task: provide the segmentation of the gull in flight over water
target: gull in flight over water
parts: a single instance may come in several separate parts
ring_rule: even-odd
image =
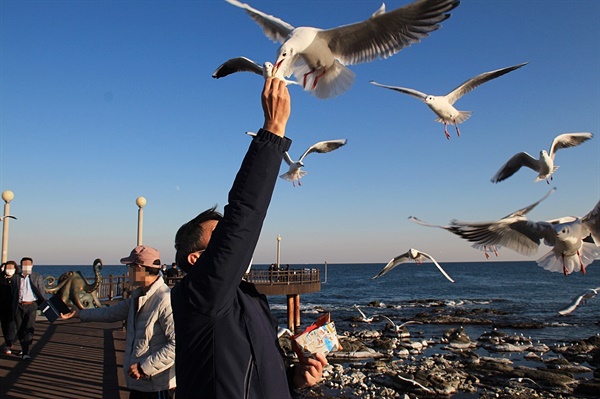
[[[589,299],[594,298],[600,291],[600,287],[589,289],[582,292],[579,296],[575,297],[572,301],[567,307],[562,309],[557,312],[563,316],[567,315],[574,311],[580,304],[583,300],[585,304]]]
[[[374,317],[367,317],[363,311],[361,310],[359,306],[355,304],[354,306],[358,311],[361,315],[360,321],[367,323],[371,323],[374,319]]]
[[[276,72],[281,69],[286,77],[293,73],[304,89],[319,98],[329,98],[344,93],[353,85],[355,74],[346,65],[370,62],[378,58],[387,58],[428,36],[432,32],[440,28],[440,23],[450,17],[449,12],[460,4],[460,0],[419,0],[387,13],[383,5],[369,18],[361,22],[345,25],[330,29],[322,29],[311,27],[295,27],[278,18],[255,9],[249,5],[236,0],[225,0],[229,3],[243,9],[260,26],[267,37],[273,41],[282,43],[278,50],[275,65]]]
[[[397,256],[390,260],[387,264],[376,276],[372,277],[372,279],[376,279],[382,276],[390,271],[400,264],[412,259],[418,264],[421,265],[424,259],[428,259],[432,261],[437,267],[444,276],[450,281],[454,283],[455,282],[445,271],[432,256],[426,253],[420,251],[413,248],[410,248],[407,252]]]
[[[386,328],[388,328],[392,331],[397,333],[401,331],[404,326],[408,324],[422,324],[421,322],[415,321],[408,321],[403,323],[399,325],[397,325],[388,317],[382,314],[376,314],[376,316],[384,318],[387,321]]]
[[[447,124],[453,124],[456,129],[457,135],[460,136],[460,131],[457,125],[464,122],[471,116],[472,111],[459,111],[452,105],[460,98],[480,85],[522,67],[528,63],[523,63],[517,65],[483,73],[464,82],[449,93],[442,96],[437,96],[428,94],[409,88],[385,85],[373,81],[369,81],[374,85],[404,93],[423,101],[438,117],[436,121],[444,124],[444,132],[447,139],[451,139],[447,129]]]
[[[535,183],[545,179],[548,184],[553,174],[558,168],[554,163],[556,152],[560,149],[567,148],[579,145],[593,137],[593,133],[585,132],[581,133],[566,133],[555,137],[551,144],[549,152],[545,150],[540,151],[538,160],[526,152],[520,152],[512,156],[498,171],[491,179],[492,183],[497,183],[508,178],[518,171],[523,166],[527,167],[538,173]]]
[[[237,57],[228,60],[219,66],[214,72],[212,76],[213,78],[217,79],[239,72],[252,72],[262,76],[266,79],[268,77],[274,76],[282,80],[287,84],[298,84],[298,82],[291,80],[285,78],[282,73],[273,74],[274,65],[270,62],[265,62],[262,66],[248,58],[244,57]]]
[[[473,248],[482,249],[492,246],[505,247],[524,255],[530,256],[537,252],[541,241],[552,248],[549,252],[537,260],[538,265],[552,272],[562,272],[567,275],[578,269],[585,275],[585,267],[600,257],[600,200],[589,213],[582,217],[569,216],[547,221],[533,221],[524,216],[538,204],[554,192],[555,188],[535,203],[506,216],[497,221],[485,222],[467,222],[452,220],[448,226],[431,225],[413,216],[408,218],[422,225],[442,228],[473,243]]]

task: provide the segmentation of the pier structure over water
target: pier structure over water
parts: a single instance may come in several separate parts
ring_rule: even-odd
[[[251,270],[246,277],[247,281],[253,283],[257,287],[258,291],[265,295],[286,295],[287,299],[287,308],[288,328],[293,332],[299,332],[301,323],[300,316],[300,294],[319,292],[321,288],[320,273],[319,269],[288,269],[280,270]]]

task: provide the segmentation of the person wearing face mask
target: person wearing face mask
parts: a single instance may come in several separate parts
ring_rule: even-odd
[[[17,289],[15,284],[16,280],[15,275],[17,264],[15,261],[10,260],[2,265],[2,273],[0,273],[0,322],[4,341],[3,354],[12,354],[12,345],[16,337],[16,326],[14,316],[15,310]]]
[[[30,349],[33,340],[37,311],[39,306],[45,301],[43,279],[39,273],[33,272],[33,259],[29,257],[23,257],[20,263],[21,269],[21,273],[15,275],[17,292],[16,298],[17,302],[15,308],[15,320],[18,338],[22,348],[21,356],[23,360],[31,360]]]
[[[170,290],[159,273],[161,266],[159,250],[151,247],[140,245],[133,249],[128,257],[121,259],[121,263],[128,266],[130,283],[133,290],[129,297],[112,306],[92,309],[84,309],[80,311],[76,307],[71,313],[59,315],[63,319],[78,317],[83,322],[104,322],[127,321],[126,348],[123,363],[126,384],[130,391],[129,399],[142,399],[173,398],[175,391],[175,335],[170,296]]]

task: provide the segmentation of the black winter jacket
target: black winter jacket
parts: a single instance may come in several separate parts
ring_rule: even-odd
[[[174,316],[176,337],[176,363],[177,399],[286,399],[291,397],[283,360],[276,336],[276,321],[272,318],[266,298],[257,291],[253,284],[241,280],[252,258],[277,178],[284,152],[289,149],[291,142],[288,138],[282,138],[261,129],[250,145],[229,194],[228,203],[224,210],[224,216],[213,232],[209,245],[188,274],[172,289],[172,304]]]

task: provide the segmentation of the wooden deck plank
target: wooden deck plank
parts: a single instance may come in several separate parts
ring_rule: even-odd
[[[17,342],[13,348],[13,354],[9,355],[0,354],[0,398],[47,399],[125,399],[129,397],[122,370],[125,342],[125,332],[122,328],[122,323],[82,323],[77,320],[61,320],[51,325],[44,317],[38,317],[34,341],[31,351],[32,360],[24,361],[14,353],[20,353],[20,347]]]

